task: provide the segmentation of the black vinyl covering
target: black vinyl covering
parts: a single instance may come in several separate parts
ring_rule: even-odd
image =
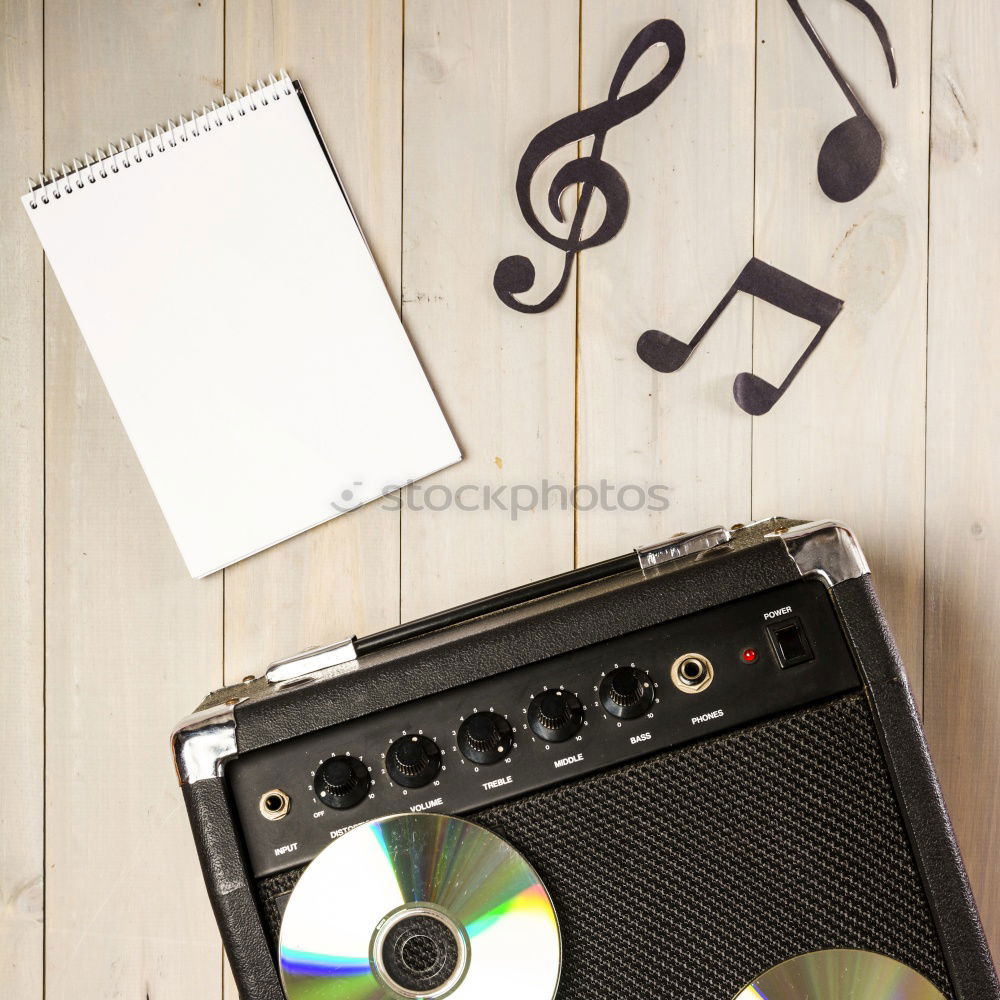
[[[894,872],[869,874],[885,895],[896,892],[903,914],[897,936],[881,939],[856,914],[859,899],[874,907],[861,884],[844,885],[840,912],[829,895],[830,907],[854,925],[852,941],[878,943],[925,973],[953,1000],[997,1000],[1000,990],[899,659],[867,575],[835,586],[832,595],[866,682],[865,694],[786,718],[773,742],[757,744],[802,765],[808,758],[801,741],[823,737],[823,750],[860,775],[855,796],[826,768],[824,787],[856,811],[858,849],[876,833],[865,826],[866,815],[882,816],[883,839],[873,841]],[[635,569],[524,600],[440,629],[430,619],[426,633],[411,625],[394,640],[361,657],[361,671],[273,692],[263,680],[216,692],[204,704],[215,705],[234,697],[246,697],[236,708],[238,746],[241,753],[631,631],[704,609],[798,579],[798,570],[779,539],[763,536],[790,521],[772,521],[734,535],[733,544],[686,558],[648,579]],[[283,1000],[256,888],[249,880],[223,777],[188,785],[184,794],[205,877],[243,1000]],[[570,858],[595,866],[603,863],[602,843],[591,842],[588,862],[580,852],[582,840],[562,838],[560,847],[545,851],[554,820],[539,821],[538,810],[564,796],[583,796],[591,809],[614,809],[619,829],[641,844],[641,826],[654,816],[636,799],[603,801],[590,790],[609,790],[619,771],[498,806],[478,817],[538,857],[558,893],[570,891],[558,869]],[[698,811],[673,797],[696,785],[698,767],[671,792],[664,755],[620,769],[626,780],[661,795],[641,800],[660,804],[654,815],[665,832],[675,823],[691,824]],[[710,744],[747,746],[758,726],[684,749],[703,771],[711,761]],[[765,788],[766,751],[746,753],[744,769],[757,760],[757,795],[789,795],[788,779],[775,771],[770,792]],[[735,830],[759,827],[746,794],[747,773],[739,788],[722,778],[735,816],[746,810]],[[608,996],[590,992],[570,966],[560,1000]],[[733,908],[726,919],[753,928],[765,920],[748,898],[746,908]],[[832,926],[805,920],[800,943],[832,939]],[[736,965],[722,965],[718,986],[738,979]],[[734,856],[766,867],[767,852]],[[815,846],[803,840],[796,845],[801,865]],[[801,775],[801,794],[825,795]],[[574,940],[567,940],[567,957],[585,954]],[[705,869],[701,887],[712,899],[710,871]],[[642,947],[642,935],[625,934],[622,940]],[[783,948],[797,940],[785,924]],[[765,945],[747,953],[765,962]],[[848,842],[837,833],[835,848],[843,853]],[[914,894],[915,878],[924,888],[920,903]],[[276,887],[261,885],[267,903]],[[728,941],[744,941],[730,926]],[[816,881],[808,898],[822,898]],[[835,800],[825,799],[826,816]],[[603,959],[594,953],[594,971]]]

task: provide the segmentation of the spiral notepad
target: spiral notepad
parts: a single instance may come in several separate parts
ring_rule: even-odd
[[[388,296],[301,91],[284,73],[193,114],[132,136],[39,178],[23,201],[191,573],[199,577],[460,460],[457,446]]]

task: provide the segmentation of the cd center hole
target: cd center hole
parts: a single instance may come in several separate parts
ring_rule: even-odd
[[[418,973],[428,973],[439,963],[441,956],[437,945],[429,936],[418,934],[408,939],[402,946],[401,955],[404,964],[411,970]]]
[[[460,959],[459,942],[455,934],[444,921],[427,912],[406,916],[388,930],[381,944],[380,968],[392,986],[407,996],[421,997],[432,995],[446,985],[457,972]]]

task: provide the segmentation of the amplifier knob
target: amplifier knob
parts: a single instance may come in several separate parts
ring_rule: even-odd
[[[619,667],[606,674],[600,686],[600,697],[605,710],[611,715],[620,719],[634,719],[646,714],[654,699],[654,689],[653,684],[647,673],[634,667]]]
[[[422,735],[404,736],[394,742],[389,749],[386,760],[387,773],[395,783],[407,788],[417,788],[428,784],[437,776],[441,767],[441,751],[434,740]]]
[[[358,759],[350,756],[338,755],[324,762],[316,772],[313,786],[317,796],[325,805],[337,809],[346,809],[355,806],[367,796],[371,782],[367,767]]]
[[[582,703],[575,694],[561,690],[547,690],[535,696],[530,703],[527,714],[530,727],[538,737],[549,742],[560,742],[570,739],[582,728],[584,712]]]
[[[464,721],[458,732],[458,746],[464,756],[471,761],[478,764],[491,764],[499,762],[509,754],[513,738],[513,731],[509,722],[501,715],[491,712],[480,712],[474,714]]]

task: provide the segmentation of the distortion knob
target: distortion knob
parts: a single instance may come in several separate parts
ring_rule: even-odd
[[[421,735],[404,736],[397,740],[390,746],[387,756],[386,765],[389,776],[397,784],[407,788],[417,788],[429,784],[439,773],[441,766],[441,752],[434,739]]]
[[[584,709],[581,701],[575,694],[561,690],[547,690],[535,696],[530,703],[527,715],[530,728],[540,738],[549,742],[561,742],[569,739],[579,731],[583,724]]]
[[[615,668],[604,677],[600,686],[600,698],[603,706],[610,715],[620,719],[634,719],[646,714],[654,700],[654,689],[652,681],[646,672],[631,666]]]
[[[359,759],[345,755],[338,755],[324,762],[317,771],[314,780],[314,790],[319,800],[329,807],[337,809],[346,809],[355,806],[367,796],[371,783],[370,776],[367,768]]]
[[[462,723],[458,733],[458,746],[463,755],[472,762],[479,764],[494,764],[505,758],[510,753],[513,737],[513,730],[509,722],[501,715],[491,712],[477,712]]]

